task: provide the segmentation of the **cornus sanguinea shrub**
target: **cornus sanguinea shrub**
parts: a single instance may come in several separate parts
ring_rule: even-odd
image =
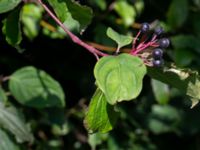
[[[116,47],[110,47],[91,42],[86,42],[71,31],[79,31],[83,33],[92,20],[92,11],[89,7],[83,6],[73,1],[55,0],[48,0],[44,1],[40,0],[5,0],[0,3],[0,13],[5,13],[5,18],[3,21],[3,33],[8,44],[14,47],[22,53],[23,48],[20,44],[24,35],[31,40],[38,36],[40,26],[45,28],[43,32],[53,38],[61,38],[66,35],[76,44],[82,47],[94,56],[96,61],[94,72],[96,90],[91,99],[88,106],[84,107],[84,118],[83,124],[88,133],[100,132],[104,133],[112,130],[117,122],[118,118],[122,112],[120,107],[122,102],[129,101],[136,101],[141,94],[144,85],[143,80],[146,75],[152,79],[152,85],[157,84],[162,87],[170,86],[178,89],[185,93],[192,101],[192,108],[198,103],[200,97],[197,91],[200,90],[200,84],[198,72],[190,69],[183,69],[179,68],[172,62],[165,62],[163,57],[167,54],[170,47],[170,39],[164,35],[164,29],[160,26],[154,23],[148,23],[146,22],[137,24],[137,28],[131,29],[129,34],[121,34],[112,28],[107,26],[106,36],[116,43]],[[61,114],[65,117],[64,112],[57,111],[57,108],[64,108],[66,103],[65,98],[65,93],[59,83],[44,71],[32,66],[27,66],[17,70],[12,74],[8,76],[0,76],[0,128],[0,140],[2,136],[5,141],[9,143],[7,135],[7,131],[16,137],[17,142],[30,142],[30,146],[34,141],[34,135],[30,127],[28,127],[18,111],[11,103],[17,103],[16,105],[20,107],[25,106],[26,110],[30,108],[38,110],[43,109],[55,108],[56,114]],[[124,6],[130,6],[121,0],[118,5],[114,5],[119,2],[112,3],[109,8],[109,12],[115,9],[124,22],[124,28],[130,27],[130,18],[128,21],[118,9]],[[65,125],[59,128],[56,124],[52,130],[55,134],[62,136],[68,132]],[[43,131],[39,131],[38,136],[45,141],[48,139]],[[42,121],[49,123],[56,118]],[[82,135],[76,135],[83,140]],[[168,100],[164,101],[158,103],[167,103]],[[58,124],[64,120],[58,120]],[[47,118],[52,116],[45,115]],[[73,113],[72,109],[69,113]],[[6,147],[1,148],[0,143],[0,150]],[[159,94],[159,87],[157,89]]]

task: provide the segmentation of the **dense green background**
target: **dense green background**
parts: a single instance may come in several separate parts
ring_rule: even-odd
[[[45,71],[60,83],[65,93],[66,108],[50,108],[36,109],[21,105],[13,98],[9,96],[9,101],[14,105],[24,114],[26,121],[30,123],[35,139],[33,146],[27,143],[19,144],[19,149],[42,150],[60,150],[75,149],[86,150],[92,147],[101,150],[105,149],[112,150],[166,150],[170,149],[193,150],[200,150],[200,109],[199,105],[190,110],[191,101],[184,94],[173,88],[166,85],[159,88],[159,83],[146,76],[144,80],[142,92],[135,102],[122,102],[119,107],[121,111],[119,119],[114,129],[107,134],[88,135],[83,125],[84,113],[86,108],[95,89],[93,70],[96,60],[93,55],[89,53],[83,48],[74,44],[69,38],[51,38],[52,36],[40,28],[38,36],[30,40],[25,32],[23,35],[23,40],[20,46],[26,50],[21,53],[11,46],[8,45],[2,32],[0,34],[0,75],[8,76],[18,69],[25,66],[34,66]],[[165,28],[166,33],[165,35],[171,39],[171,46],[165,52],[165,57],[166,61],[173,61],[180,67],[192,68],[199,71],[200,59],[200,0],[172,0],[168,1],[154,0],[146,0],[142,1],[132,0],[126,0],[131,7],[140,2],[144,2],[144,9],[138,9],[138,14],[133,18],[132,23],[152,22],[156,20]],[[130,14],[129,9],[108,11],[107,7],[114,1],[94,0],[88,0],[86,1],[80,1],[82,4],[90,6],[94,12],[94,16],[91,23],[84,33],[80,37],[84,40],[104,44],[102,45],[117,46],[113,42],[106,37],[106,30],[109,26],[121,33],[135,33],[139,30],[128,26],[126,20],[122,17]],[[0,14],[0,21],[2,21],[9,13]],[[8,132],[9,138],[16,144],[13,135]],[[44,19],[56,26],[48,17],[44,15]],[[3,83],[4,90],[8,90],[8,83]],[[121,24],[116,20],[121,18]],[[163,94],[159,91],[163,90]]]

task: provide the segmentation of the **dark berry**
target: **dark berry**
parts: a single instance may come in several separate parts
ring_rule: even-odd
[[[161,60],[153,60],[153,66],[156,67],[162,67],[164,63],[163,59],[159,59]]]
[[[143,23],[140,30],[141,30],[141,32],[145,33],[149,31],[150,27],[148,23]]]
[[[159,48],[157,48],[153,50],[152,55],[155,60],[161,59],[163,55],[163,50]]]
[[[168,38],[163,38],[159,40],[159,46],[162,48],[167,48],[169,46],[170,42]]]
[[[158,35],[162,34],[164,31],[162,27],[156,27],[154,31],[155,34]]]

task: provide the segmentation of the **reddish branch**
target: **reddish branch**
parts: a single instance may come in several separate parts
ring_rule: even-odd
[[[74,43],[75,43],[83,47],[93,54],[97,59],[98,61],[100,55],[101,56],[108,56],[108,54],[104,53],[97,49],[95,48],[97,48],[101,49],[102,47],[103,46],[92,43],[87,43],[83,41],[69,30],[57,17],[42,1],[43,0],[36,0],[46,11],[55,22],[67,33]],[[156,36],[153,36],[151,40],[150,41],[146,43],[145,38],[144,41],[142,37],[142,39],[138,41],[140,34],[141,36],[141,31],[139,31],[135,38],[134,38],[131,51],[127,52],[132,55],[138,56],[140,57],[140,52],[150,47],[158,47]],[[119,47],[115,50],[117,54],[119,51]],[[113,50],[113,48],[109,48],[109,50]],[[139,24],[136,26],[140,26]],[[145,37],[144,34],[143,37]],[[136,44],[139,43],[138,45]],[[104,46],[103,48],[105,48]]]
[[[38,2],[46,11],[59,26],[67,33],[74,43],[75,43],[85,48],[90,52],[98,59],[100,58],[97,56],[106,56],[109,54],[106,54],[100,51],[88,44],[84,42],[69,30],[54,14],[42,1],[43,0],[37,0]]]

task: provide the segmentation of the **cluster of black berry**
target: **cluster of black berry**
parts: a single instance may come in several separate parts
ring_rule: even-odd
[[[163,28],[159,27],[157,27],[154,31],[153,37],[151,41],[156,42],[156,44],[151,44],[153,45],[152,58],[153,56],[152,65],[156,67],[160,67],[164,64],[163,55],[163,49],[167,48],[170,44],[170,42],[168,38],[164,38],[158,39],[156,38],[158,37],[164,32]],[[140,30],[143,33],[147,33],[150,29],[150,27],[148,23],[143,23]]]

